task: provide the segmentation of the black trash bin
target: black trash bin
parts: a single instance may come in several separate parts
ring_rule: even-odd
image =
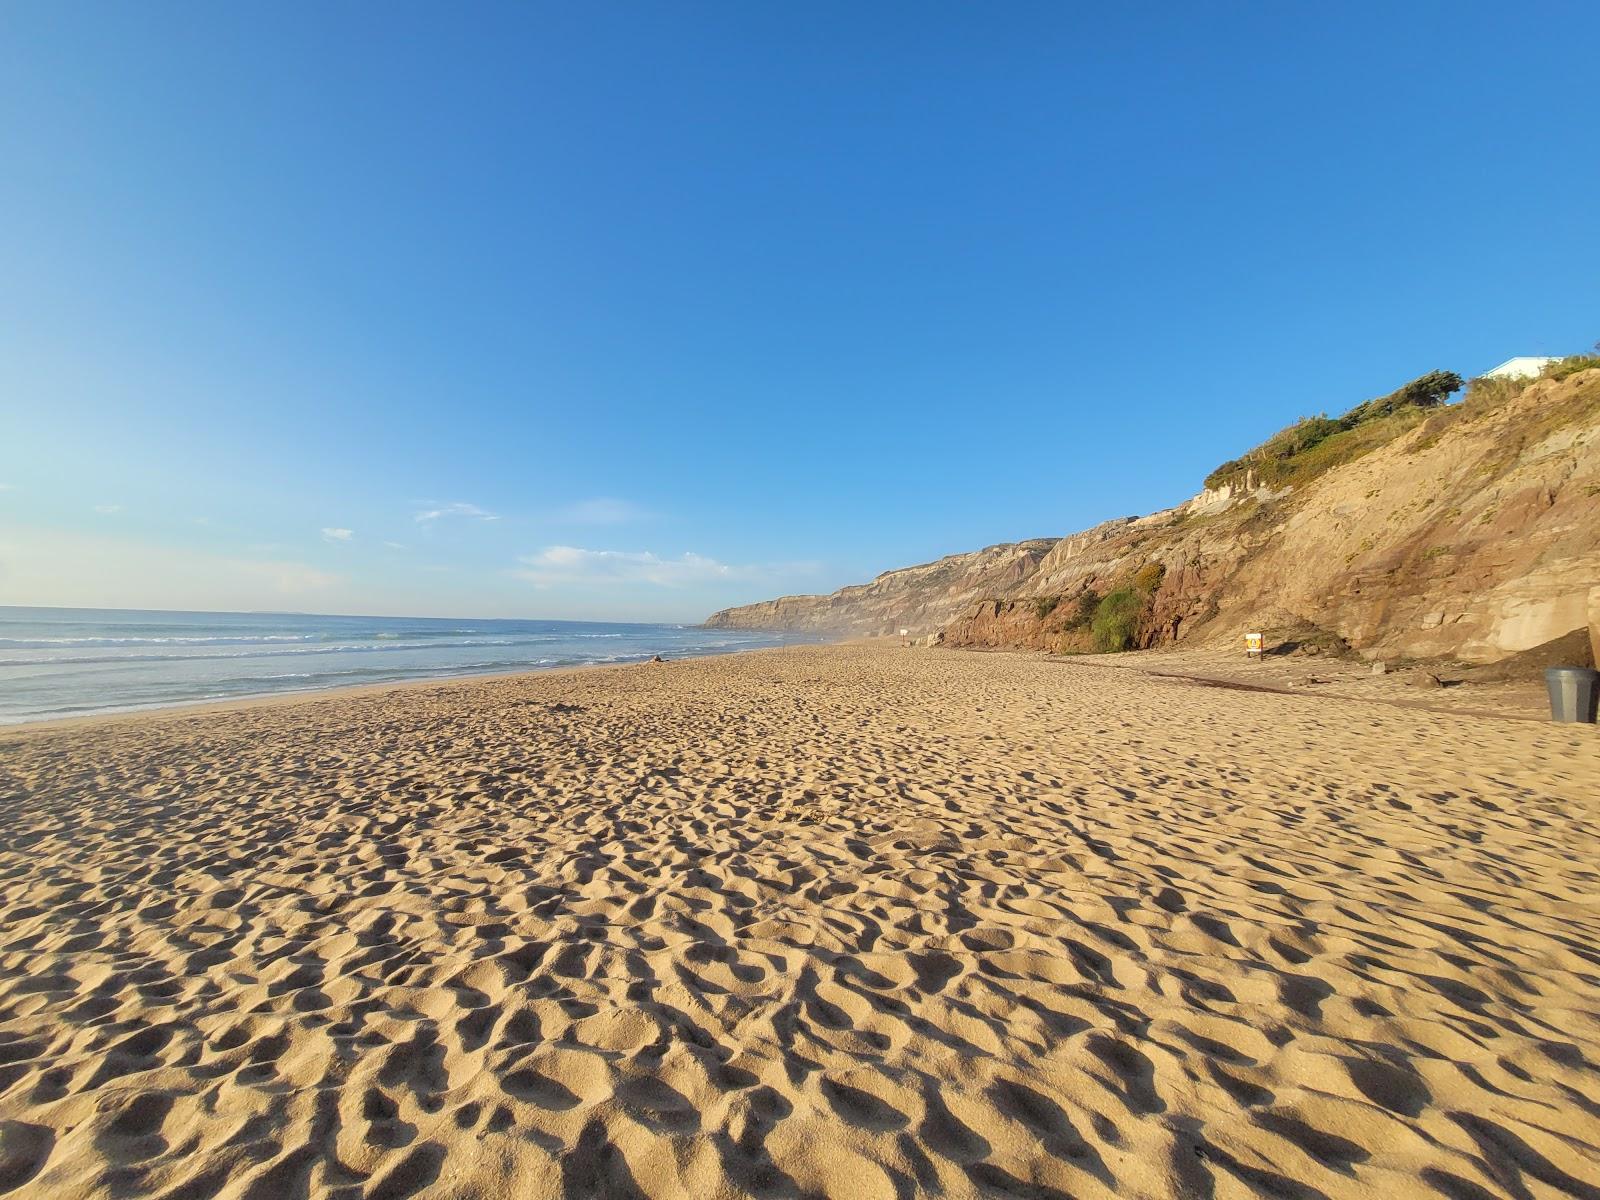
[[[1550,667],[1545,672],[1553,721],[1561,722],[1596,723],[1597,700],[1600,696],[1600,671],[1591,668],[1569,667]]]

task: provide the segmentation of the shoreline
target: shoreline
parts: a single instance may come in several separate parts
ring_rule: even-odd
[[[643,657],[623,662],[596,662],[503,671],[475,672],[432,678],[412,678],[250,694],[227,698],[177,702],[0,724],[0,742],[10,735],[147,721],[175,717],[212,715],[299,703],[314,704],[329,699],[370,695],[403,690],[447,689],[456,686],[511,679],[633,668],[783,651],[798,646],[836,645],[845,643],[799,642],[781,646],[763,646],[718,653],[680,656],[657,663]]]
[[[270,706],[319,703],[330,699],[435,688],[443,689],[493,681],[614,670],[789,651],[800,647],[865,646],[919,653],[944,652],[1038,661],[1059,665],[1121,671],[1153,680],[1305,699],[1381,704],[1415,712],[1490,720],[1549,723],[1549,715],[1541,711],[1544,690],[1536,684],[1503,684],[1483,696],[1483,684],[1471,689],[1467,698],[1501,702],[1498,708],[1431,702],[1406,692],[1399,672],[1375,679],[1360,671],[1346,671],[1345,684],[1355,683],[1360,690],[1321,690],[1334,680],[1318,680],[1316,689],[1283,677],[1347,664],[1308,660],[1279,664],[1276,672],[1254,663],[1243,670],[1266,678],[1250,679],[1225,666],[1226,653],[1211,648],[1157,649],[1116,654],[1061,656],[1031,649],[1002,647],[902,647],[895,638],[853,638],[832,641],[808,641],[665,659],[659,665],[644,657],[622,662],[600,662],[361,683],[243,695],[224,699],[188,701],[0,724],[0,742],[12,735],[182,717],[219,715]],[[1445,689],[1444,696],[1455,700],[1454,689]]]

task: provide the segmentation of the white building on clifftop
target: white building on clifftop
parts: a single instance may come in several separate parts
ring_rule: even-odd
[[[1521,356],[1512,358],[1490,370],[1483,373],[1482,378],[1507,378],[1511,379],[1532,378],[1538,376],[1546,366],[1559,360],[1555,357],[1533,356]]]

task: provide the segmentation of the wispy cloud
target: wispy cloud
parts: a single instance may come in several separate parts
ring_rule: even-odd
[[[539,587],[580,584],[647,585],[662,587],[677,587],[714,582],[763,578],[773,570],[769,566],[733,566],[689,551],[677,557],[663,557],[648,551],[636,552],[588,549],[557,544],[518,559],[522,565],[511,572],[513,576]]]
[[[0,492],[19,490],[16,484],[5,483],[0,483]]]
[[[354,531],[347,528],[325,527],[321,529],[322,538],[331,543],[349,543],[354,537]]]
[[[579,501],[557,510],[553,517],[556,521],[570,524],[601,525],[620,524],[652,519],[655,514],[627,500],[607,497],[601,497]]]
[[[499,520],[499,516],[474,504],[458,501],[433,506],[416,513],[415,520],[420,524],[427,525],[445,518],[461,518],[488,521]]]
[[[123,511],[123,506],[119,504],[103,504],[94,506],[93,511],[102,515],[113,515]]]
[[[387,547],[398,550],[405,550],[409,548],[406,545],[398,542],[385,540],[381,543]]]

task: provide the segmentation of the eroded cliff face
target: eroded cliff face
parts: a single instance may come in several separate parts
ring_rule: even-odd
[[[1469,412],[1437,429],[1432,419],[1397,442],[1315,481],[1285,512],[1279,531],[1261,551],[1245,560],[1218,598],[1222,623],[1247,621],[1251,605],[1269,601],[1339,633],[1356,646],[1413,655],[1453,655],[1472,661],[1491,661],[1587,626],[1588,589],[1600,578],[1600,371],[1589,371],[1563,383],[1536,383],[1520,396],[1474,420]]]
[[[885,572],[869,583],[850,586],[826,596],[791,596],[717,612],[706,621],[707,626],[725,628],[772,629],[851,635],[888,634],[905,627],[921,635],[940,628],[965,611],[981,596],[1016,591],[1032,576],[1057,539],[1036,539],[947,557],[931,563]]]
[[[1544,381],[1493,407],[1440,410],[1391,443],[1292,490],[1273,492],[1251,485],[1203,493],[1185,505],[1143,518],[1112,521],[1070,537],[997,547],[886,575],[827,597],[795,597],[717,614],[714,623],[860,633],[941,626],[950,645],[1089,649],[1084,603],[1128,582],[1149,563],[1165,568],[1137,632],[1136,645],[1232,637],[1245,629],[1312,624],[1364,652],[1493,661],[1589,625],[1590,592],[1600,583],[1600,371],[1590,370],[1560,382]]]

